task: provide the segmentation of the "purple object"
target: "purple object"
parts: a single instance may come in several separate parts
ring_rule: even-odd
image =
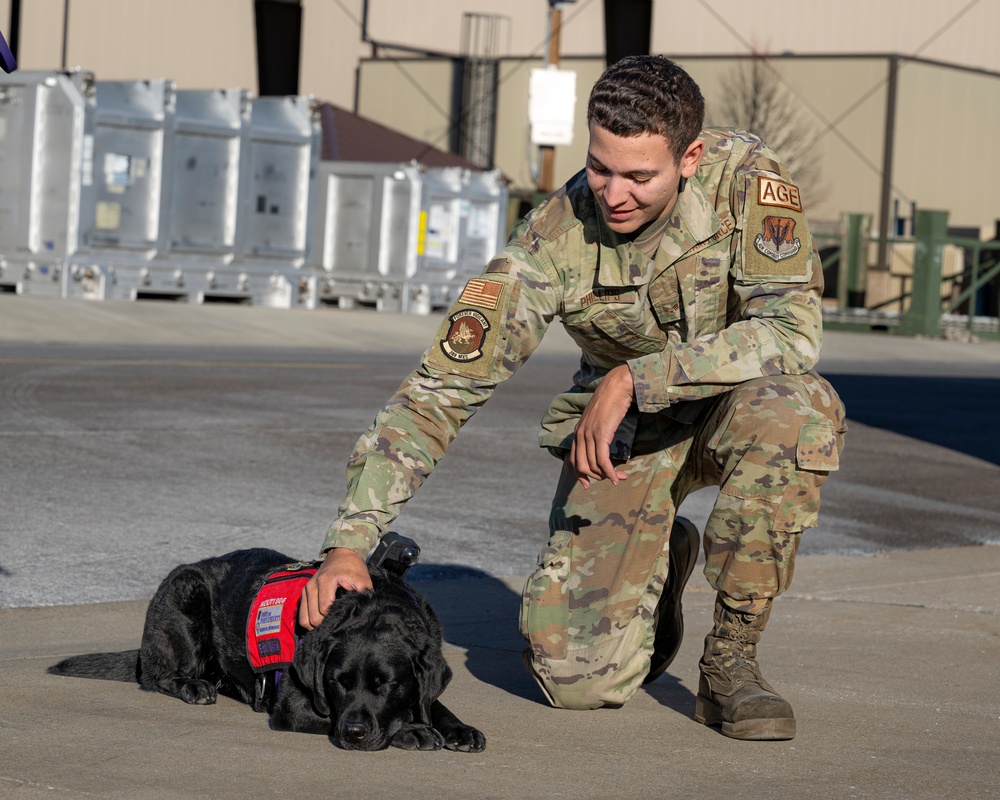
[[[4,72],[9,74],[16,69],[16,61],[6,41],[0,32],[0,67]]]

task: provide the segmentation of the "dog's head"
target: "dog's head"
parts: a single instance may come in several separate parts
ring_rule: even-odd
[[[402,725],[413,722],[431,725],[430,708],[444,690],[452,675],[441,651],[440,627],[425,603],[402,584],[378,581],[374,592],[363,593],[351,592],[339,595],[321,625],[304,637],[295,653],[293,668],[317,713],[331,719],[331,738],[344,749],[376,750],[385,748]]]

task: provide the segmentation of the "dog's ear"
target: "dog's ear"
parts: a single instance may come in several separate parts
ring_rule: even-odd
[[[305,636],[298,644],[293,659],[293,668],[304,688],[309,692],[313,707],[320,716],[330,717],[330,710],[325,696],[324,677],[325,669],[328,658],[335,646],[335,641],[332,637],[320,635],[323,625]]]
[[[419,689],[418,710],[419,721],[427,725],[432,725],[431,708],[434,702],[441,696],[452,677],[452,672],[445,660],[440,647],[435,641],[425,641],[413,658],[413,665]]]
[[[357,607],[357,596],[352,593],[339,594],[319,626],[305,635],[296,648],[293,660],[293,668],[303,686],[310,692],[312,705],[318,714],[325,717],[330,717],[330,709],[326,697],[324,682],[326,665],[332,652],[337,646],[338,632],[351,626]]]

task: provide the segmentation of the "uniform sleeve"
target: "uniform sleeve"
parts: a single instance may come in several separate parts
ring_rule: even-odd
[[[539,344],[559,305],[551,273],[540,257],[514,245],[490,263],[481,277],[470,280],[445,318],[419,367],[406,378],[355,447],[347,466],[347,491],[321,550],[344,546],[365,556],[433,470],[463,426],[492,395],[499,384],[511,377]]]
[[[779,172],[773,159],[763,160],[771,169],[759,169],[755,162],[733,181],[731,207],[738,211],[729,273],[730,297],[726,327],[721,331],[629,362],[640,411],[657,412],[678,402],[718,395],[747,380],[768,375],[801,374],[815,367],[821,345],[823,276],[821,262],[812,242],[798,188]]]

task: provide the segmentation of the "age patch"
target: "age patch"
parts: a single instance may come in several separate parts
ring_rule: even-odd
[[[758,186],[758,204],[762,206],[768,206],[784,208],[799,212],[803,211],[801,200],[798,188],[794,185],[777,179],[760,176]]]
[[[774,281],[790,283],[802,283],[809,279],[809,261],[812,244],[798,189],[794,185],[765,176],[754,176],[746,194],[746,204],[744,210],[742,278],[753,281]]]

